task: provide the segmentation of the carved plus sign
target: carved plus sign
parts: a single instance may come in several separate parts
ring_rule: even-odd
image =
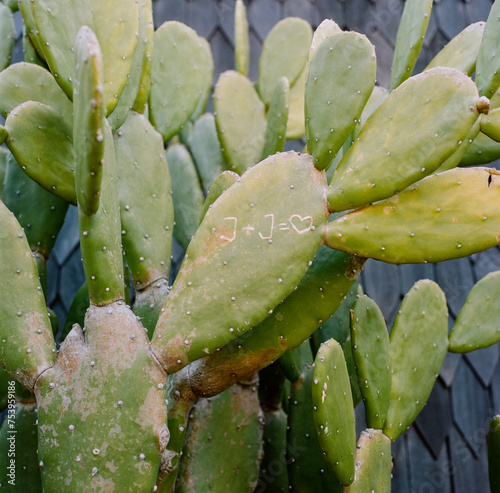
[[[256,229],[249,225],[248,225],[244,228],[242,228],[242,231],[245,231],[247,237],[249,237],[251,233],[251,232],[255,230]]]

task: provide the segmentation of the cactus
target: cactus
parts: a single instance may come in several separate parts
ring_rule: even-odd
[[[492,493],[498,493],[500,490],[500,479],[498,469],[498,465],[500,458],[500,418],[497,414],[491,421],[488,434],[488,467],[490,488]]]
[[[0,71],[0,112],[6,120],[0,131],[0,180],[0,340],[1,382],[18,379],[16,416],[27,437],[25,491],[193,491],[310,489],[353,492],[390,489],[390,444],[406,430],[425,404],[447,350],[463,352],[498,342],[497,273],[485,277],[470,292],[449,336],[445,297],[432,281],[419,281],[404,298],[390,334],[377,305],[358,291],[357,281],[367,257],[395,263],[438,261],[472,254],[499,243],[498,172],[485,168],[454,168],[496,156],[499,133],[496,63],[498,1],[493,5],[489,20],[464,29],[431,63],[424,73],[410,77],[430,14],[431,2],[407,1],[397,42],[391,91],[375,86],[376,59],[373,45],[361,34],[342,31],[334,21],[323,21],[314,34],[306,21],[292,17],[279,22],[266,37],[259,59],[259,80],[255,84],[248,78],[249,38],[244,2],[235,2],[235,68],[220,75],[213,94],[214,115],[204,113],[212,90],[213,62],[209,43],[180,22],[167,22],[154,31],[151,0],[69,2],[64,9],[54,0],[19,0],[25,27],[26,60]],[[45,304],[46,265],[69,203],[77,206],[85,283],[78,292],[62,331]],[[9,65],[14,2],[0,4],[1,63]],[[173,234],[187,251],[173,286],[169,286]],[[362,396],[368,427],[355,442],[354,406]],[[306,152],[285,151],[287,138],[305,136]],[[0,405],[7,403],[8,386],[0,384]],[[5,464],[5,437],[0,456]],[[126,290],[131,277],[133,296]]]

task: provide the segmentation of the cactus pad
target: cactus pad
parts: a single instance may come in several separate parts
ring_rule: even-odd
[[[391,196],[435,171],[449,157],[458,149],[459,143],[465,139],[479,115],[477,108],[478,96],[476,86],[470,78],[455,69],[445,68],[435,68],[411,78],[390,94],[371,116],[362,129],[357,140],[341,161],[334,175],[329,189],[328,198],[332,211],[340,211],[359,207]]]
[[[373,258],[392,263],[409,263],[434,262],[463,257],[486,249],[498,244],[500,227],[496,206],[500,195],[500,175],[497,170],[485,168],[463,169],[458,168],[428,177],[394,197],[349,213],[329,223],[326,244],[334,248],[361,256]],[[464,202],[468,204],[467,208],[463,207]]]
[[[448,349],[448,315],[445,297],[438,285],[429,280],[421,280],[416,283],[404,298],[394,322],[390,336],[390,349],[392,365],[391,395],[386,422],[383,431],[393,442],[408,428],[426,404]]]
[[[250,170],[221,196],[207,213],[187,251],[185,259],[158,323],[152,343],[153,350],[168,372],[176,371],[190,362],[214,351],[248,330],[259,322],[286,296],[290,293],[304,275],[311,260],[323,241],[324,229],[328,215],[323,200],[326,183],[325,175],[313,167],[309,156],[288,152],[272,156]],[[256,259],[262,268],[256,268]]]
[[[354,479],[356,440],[354,412],[348,373],[342,347],[332,338],[321,345],[315,359],[313,375],[312,397],[314,408],[314,419],[321,447],[328,463],[338,480],[345,485],[351,484]]]
[[[468,352],[473,350],[490,346],[500,341],[500,312],[497,301],[500,294],[500,271],[490,273],[478,282],[474,286],[469,293],[461,310],[449,335],[450,351],[459,353]]]

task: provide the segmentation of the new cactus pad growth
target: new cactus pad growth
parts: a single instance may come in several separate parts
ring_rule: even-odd
[[[498,272],[488,275],[473,287],[449,334],[445,295],[433,281],[419,281],[403,300],[390,333],[378,305],[360,292],[357,281],[367,258],[397,263],[440,261],[470,255],[500,243],[499,173],[489,168],[455,168],[485,162],[499,156],[500,129],[497,58],[499,1],[494,2],[488,22],[471,25],[448,44],[422,74],[412,75],[433,3],[407,0],[395,50],[391,90],[375,85],[376,61],[374,46],[361,34],[342,30],[332,19],[322,22],[314,33],[306,21],[293,17],[282,20],[267,34],[259,57],[258,82],[249,80],[250,34],[244,1],[235,3],[235,67],[219,76],[212,95],[213,114],[204,113],[210,98],[214,67],[210,44],[187,25],[172,20],[154,29],[152,0],[72,0],[62,7],[57,0],[19,0],[27,62],[11,64],[14,1],[0,3],[0,113],[6,121],[0,131],[0,303],[0,407],[5,407],[10,377],[17,379],[15,415],[26,442],[21,487],[26,491],[204,492],[213,491],[391,491],[391,444],[410,426],[425,404],[447,351],[466,352],[499,342]],[[61,330],[46,304],[47,264],[69,204],[77,206],[84,279]],[[187,250],[171,287],[172,236]],[[362,397],[368,427],[356,441],[354,408]],[[490,430],[490,456],[497,461],[497,422]],[[305,137],[305,153],[294,152],[286,139]],[[1,444],[0,464],[6,463],[5,446]],[[492,489],[498,484],[493,468]]]

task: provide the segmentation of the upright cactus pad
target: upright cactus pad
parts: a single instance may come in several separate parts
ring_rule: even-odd
[[[362,129],[357,140],[341,161],[334,175],[329,189],[328,198],[332,211],[340,211],[359,207],[391,196],[435,171],[449,157],[455,152],[466,137],[479,115],[476,105],[479,99],[476,86],[470,78],[455,69],[435,68],[411,78],[390,94],[371,116]]]
[[[113,111],[126,84],[132,68],[133,55],[138,42],[137,36],[139,24],[138,3],[134,0],[125,0],[118,2],[110,0],[95,0],[71,1],[62,7],[57,0],[34,0],[32,6],[40,47],[50,69],[57,81],[70,99],[73,95],[72,82],[74,74],[74,47],[78,31],[84,24],[94,31],[100,43],[103,54],[104,79],[103,94],[106,110],[108,115]]]
[[[391,78],[390,89],[394,89],[411,76],[421,48],[430,18],[433,0],[406,0],[401,20],[399,25],[393,59],[391,74]]]
[[[185,259],[159,320],[152,343],[153,350],[168,372],[176,371],[192,361],[212,352],[248,330],[262,320],[298,283],[323,240],[324,229],[328,215],[323,198],[326,185],[325,174],[315,169],[309,156],[289,152],[272,156],[250,170],[218,199],[207,213],[187,251]]]
[[[10,63],[15,41],[15,27],[13,14],[10,8],[3,3],[0,3],[0,71],[4,70]]]
[[[392,366],[391,396],[385,426],[382,430],[393,442],[408,428],[426,404],[448,349],[448,316],[445,296],[437,284],[427,279],[417,282],[404,298],[394,322],[390,337],[390,350]]]
[[[290,90],[289,83],[286,77],[282,77],[278,81],[274,90],[269,106],[267,117],[267,122],[265,140],[262,153],[262,160],[273,154],[283,151],[286,138],[286,130],[288,121],[289,105],[289,98]]]
[[[38,406],[39,454],[44,488],[56,492],[66,491],[70,488],[81,491],[87,489],[144,492],[153,491],[160,463],[160,455],[169,439],[166,424],[165,386],[166,376],[149,351],[146,331],[122,301],[102,307],[91,307],[85,317],[85,336],[80,327],[75,326],[62,344],[56,364],[37,381],[36,392]],[[57,448],[52,445],[55,436],[59,437]],[[60,476],[60,468],[64,470],[64,481]]]
[[[500,493],[500,472],[497,465],[500,463],[500,415],[497,415],[491,420],[488,435],[488,462],[489,482],[491,490],[491,493]]]
[[[265,142],[266,122],[265,105],[260,99],[250,80],[236,71],[228,71],[221,74],[215,87],[214,94],[214,108],[218,134],[225,158],[232,171],[242,174],[260,160]]]
[[[307,74],[305,97],[305,108],[307,145],[314,158],[315,165],[320,169],[327,168],[353,129],[373,89],[375,82],[376,68],[375,49],[365,36],[352,32],[341,32],[330,36],[317,47],[310,62]]]
[[[385,493],[390,493],[391,489],[392,460],[391,455],[391,440],[379,430],[373,429],[368,429],[363,431],[358,439],[356,449],[356,458],[355,479],[352,484],[344,488],[343,493],[366,493],[370,492]]]
[[[500,312],[497,301],[500,295],[500,271],[496,271],[490,273],[478,282],[470,291],[449,335],[450,351],[458,353],[468,352],[473,350],[490,346],[500,341]]]
[[[352,352],[359,381],[359,386],[365,406],[365,414],[368,427],[381,430],[385,424],[391,391],[391,361],[388,331],[382,314],[376,303],[366,296],[362,296],[355,303],[351,315],[351,330]]]
[[[55,347],[42,289],[39,281],[37,268],[23,230],[12,213],[0,201],[0,250],[1,254],[0,269],[0,277],[5,281],[0,284],[0,320],[5,321],[1,326],[0,340],[2,341],[0,348],[0,358],[2,366],[28,389],[32,389],[39,375],[53,365],[56,356]]]
[[[221,149],[213,114],[206,113],[195,122],[189,142],[189,146],[194,162],[202,183],[205,193],[208,193],[213,182],[224,170],[226,166]]]
[[[476,62],[481,44],[485,25],[485,22],[478,22],[468,26],[450,41],[427,65],[426,70],[436,67],[451,67],[466,73],[471,77],[476,70]]]
[[[259,61],[259,75],[258,88],[260,96],[267,106],[270,102],[275,85],[280,77],[286,76],[292,88],[298,79],[307,61],[313,34],[310,26],[304,19],[290,17],[282,20],[273,27],[264,41]],[[287,46],[287,50],[283,50],[283,46]]]
[[[485,27],[477,59],[476,70],[476,82],[480,95],[490,98],[493,96],[500,86],[500,60],[497,55],[497,49],[499,41],[500,11],[500,3],[497,1],[492,5]]]
[[[156,30],[154,40],[153,62],[151,76],[151,86],[149,100],[151,121],[157,129],[163,136],[164,141],[168,141],[178,133],[194,112],[206,86],[207,68],[211,62],[203,43],[194,30],[183,24],[176,21],[170,21],[165,23]]]
[[[314,409],[314,418],[320,443],[328,463],[338,480],[345,485],[351,484],[354,480],[356,440],[354,412],[348,373],[342,347],[333,339],[322,344],[316,356],[314,364],[312,394]]]
[[[436,262],[465,256],[498,245],[500,226],[496,206],[500,192],[500,176],[497,170],[484,168],[455,169],[428,177],[394,197],[349,213],[329,223],[326,244],[334,248],[364,257],[369,257],[392,263],[407,263]],[[467,208],[463,207],[464,202],[468,204]]]
[[[175,220],[175,224],[173,233],[178,242],[186,249],[197,229],[199,224],[204,203],[204,198],[196,169],[190,154],[182,144],[171,144],[167,150],[166,155],[170,175],[172,178],[172,194]]]
[[[73,81],[73,92],[74,114],[73,137],[76,159],[76,188],[78,204],[86,214],[95,214],[99,207],[99,203],[102,174],[102,163],[104,152],[104,127],[105,111],[103,97],[103,81],[102,54],[97,38],[90,28],[83,26],[78,33],[75,44],[75,75]]]
[[[173,205],[171,193],[171,181],[163,147],[162,137],[143,115],[131,111],[126,121],[121,127],[114,141],[118,178],[118,193],[120,206],[121,234],[126,261],[131,271],[135,289],[140,290],[160,278],[168,279],[172,245],[173,215]]]
[[[186,440],[183,451],[178,480],[175,490],[180,493],[185,492],[225,491],[252,492],[256,486],[262,454],[263,415],[259,405],[256,383],[236,384],[229,389],[210,399],[201,399],[196,403],[191,415]]]
[[[249,29],[245,6],[243,0],[236,0],[234,21],[235,41],[235,70],[245,76],[248,76],[250,61],[250,50]]]

